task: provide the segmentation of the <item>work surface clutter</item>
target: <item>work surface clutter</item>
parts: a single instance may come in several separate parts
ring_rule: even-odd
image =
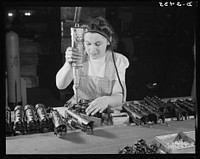
[[[87,116],[84,112],[91,101],[81,101],[77,104],[66,103],[63,107],[47,107],[40,103],[35,106],[31,105],[21,106],[19,105],[15,107],[14,111],[10,111],[8,107],[6,110],[6,154],[157,154],[180,153],[186,153],[195,154],[195,145],[196,101],[191,97],[183,97],[167,99],[161,99],[155,96],[153,97],[145,97],[144,100],[138,101],[128,101],[123,104],[121,111],[114,111],[108,107],[103,113],[98,113],[93,116]]]

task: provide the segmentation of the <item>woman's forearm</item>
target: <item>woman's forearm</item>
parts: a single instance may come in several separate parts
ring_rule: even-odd
[[[116,107],[120,106],[121,104],[122,106],[122,94],[120,93],[115,93],[117,94],[113,94],[112,96],[106,96],[108,100],[109,105],[108,103],[108,105],[113,108]]]
[[[65,89],[71,82],[73,78],[72,69],[71,65],[67,62],[65,62],[65,63],[61,69],[57,72],[56,77],[56,85],[58,89]]]

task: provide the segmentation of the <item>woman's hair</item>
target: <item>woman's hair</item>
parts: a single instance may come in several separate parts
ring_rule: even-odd
[[[83,27],[87,29],[87,32],[93,32],[98,33],[102,35],[107,38],[110,43],[110,44],[107,49],[113,49],[117,48],[117,38],[113,28],[112,27],[106,19],[100,16],[96,17],[95,18],[91,17],[87,19],[82,23],[81,27]]]

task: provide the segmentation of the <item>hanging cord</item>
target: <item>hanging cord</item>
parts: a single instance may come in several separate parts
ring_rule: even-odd
[[[80,15],[82,7],[75,7],[74,20],[75,27],[79,27]]]
[[[115,61],[113,49],[111,49],[113,62],[114,64],[117,75],[118,80],[122,89],[122,104],[124,101],[124,88],[120,79],[118,71],[116,64],[116,61]]]
[[[117,68],[116,63],[114,56],[114,52],[112,46],[111,47],[112,57],[114,65],[116,72],[119,83],[122,89],[122,103],[125,102],[124,99],[125,94],[124,93],[124,88],[122,84],[121,80],[119,76],[119,73]],[[106,37],[110,44],[111,44],[111,40],[104,35]]]

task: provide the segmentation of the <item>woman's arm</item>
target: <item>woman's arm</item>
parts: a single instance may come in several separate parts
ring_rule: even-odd
[[[56,75],[56,85],[58,88],[59,89],[64,89],[70,84],[73,79],[73,72],[72,65],[73,61],[75,63],[80,60],[81,60],[83,55],[78,52],[76,48],[69,47],[66,49],[65,56],[65,60],[66,60],[64,64],[61,69],[60,69]]]
[[[65,63],[61,69],[57,72],[56,77],[56,85],[58,89],[64,89],[70,84],[73,79],[73,76],[71,64],[70,64],[67,62],[65,62]]]
[[[122,105],[122,93],[116,93],[114,94],[110,95],[112,96],[104,96],[107,98],[108,102],[108,106],[113,107],[111,108],[117,107]]]

